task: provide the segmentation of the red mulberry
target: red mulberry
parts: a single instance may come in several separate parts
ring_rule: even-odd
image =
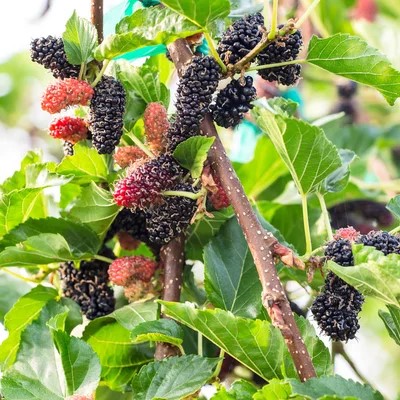
[[[153,102],[148,104],[146,108],[143,116],[144,122],[145,132],[147,140],[152,150],[156,151],[161,152],[165,150],[166,140],[166,134],[168,130],[169,126],[166,108],[160,103]]]
[[[82,119],[73,117],[66,116],[57,119],[52,122],[49,127],[49,132],[51,136],[58,139],[62,139],[73,144],[74,144],[82,140],[86,139],[88,131],[86,122]]]

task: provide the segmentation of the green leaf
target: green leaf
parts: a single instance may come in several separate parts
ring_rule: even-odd
[[[195,179],[200,177],[203,169],[203,165],[207,158],[207,154],[213,143],[215,139],[202,136],[195,136],[191,137],[178,145],[174,151],[173,154],[174,157],[180,164],[182,166],[190,171],[192,177]]]
[[[84,145],[77,143],[74,147],[74,155],[66,157],[60,163],[56,170],[57,173],[61,175],[68,175],[73,177],[73,182],[83,185],[93,182],[107,182],[108,172],[107,158],[97,153],[97,152],[94,148],[90,148]]]
[[[314,190],[322,180],[341,165],[340,157],[336,148],[326,137],[323,131],[319,128],[303,121],[292,118],[284,118],[260,107],[256,107],[254,111],[258,126],[268,134],[276,149],[289,170],[300,194],[304,195]]]
[[[295,317],[298,328],[305,344],[310,355],[317,374],[317,376],[329,375],[333,373],[333,365],[332,365],[330,352],[323,342],[317,335],[314,328],[308,320],[302,317]],[[298,378],[298,374],[294,365],[289,351],[285,347],[284,354],[285,377]]]
[[[35,220],[30,220],[25,223],[18,226],[4,238],[4,246],[9,246],[0,252],[0,266],[34,266],[42,264],[47,264],[72,260],[81,260],[90,258],[98,252],[101,242],[95,233],[87,227],[81,224],[69,221],[49,217],[51,218]]]
[[[180,38],[185,38],[201,31],[198,26],[172,11],[167,8],[151,7],[150,8],[140,9],[131,15],[126,17],[119,22],[116,27],[116,33],[107,37],[94,51],[94,57],[98,60],[111,59],[147,46],[151,46],[163,44],[166,45]]]
[[[163,306],[164,313],[172,318],[193,329],[198,331],[204,336],[265,380],[282,377],[281,366],[283,359],[284,342],[280,332],[267,321],[245,319],[240,317],[235,317],[232,313],[218,309],[214,309],[200,310],[195,308],[193,304],[187,303],[184,304],[160,301]]]
[[[7,398],[20,399],[64,399],[69,394],[91,395],[98,384],[100,376],[100,367],[93,351],[86,343],[79,339],[62,332],[54,332],[57,344],[57,350],[54,345],[52,335],[46,323],[51,317],[63,312],[64,308],[52,300],[43,310],[39,318],[26,328],[21,337],[21,343],[16,362],[5,374],[2,383],[4,393]]]
[[[131,337],[132,341],[136,344],[150,341],[155,342],[162,342],[171,344],[176,346],[180,346],[183,341],[184,333],[182,329],[175,321],[168,319],[161,319],[154,321],[150,321],[144,322],[138,325],[133,329],[131,333]]]
[[[332,395],[332,398],[341,398],[345,397],[346,399],[350,397],[361,400],[384,400],[383,396],[378,392],[373,390],[370,386],[358,383],[351,380],[347,380],[338,375],[333,376],[325,376],[317,378],[312,378],[303,383],[297,380],[291,379],[290,383],[292,387],[292,396],[297,395],[305,399],[316,400],[323,398],[325,399],[327,395]]]
[[[282,115],[284,117],[293,117],[296,112],[299,106],[300,105],[292,100],[281,97],[273,97],[275,98],[268,99],[267,102],[268,106],[274,113]]]
[[[108,191],[101,188],[92,182],[89,186],[83,188],[80,196],[76,201],[72,209],[68,212],[68,216],[82,223],[87,226],[101,237],[104,237],[107,231],[120,209],[113,200],[112,194]]]
[[[0,194],[5,194],[17,190],[25,188],[26,184],[26,168],[30,165],[40,163],[42,159],[42,155],[40,153],[33,151],[29,151],[22,160],[21,163],[20,169],[17,171],[10,177],[3,182],[0,186]]]
[[[387,307],[390,313],[379,310],[379,316],[383,321],[388,332],[391,338],[394,339],[397,344],[400,345],[400,309],[394,306],[388,305]]]
[[[389,104],[393,105],[395,101],[400,95],[400,72],[393,68],[388,59],[376,49],[371,47],[362,38],[341,33],[339,33],[324,39],[313,36],[309,44],[307,61],[319,67],[336,74],[366,85],[370,86],[380,91]]]
[[[229,0],[189,0],[191,1],[183,0],[165,0],[161,2],[179,14],[185,16],[190,21],[202,28],[206,28],[211,25],[212,22],[218,19],[222,19],[228,16],[230,11],[230,4]]]
[[[99,318],[89,323],[83,334],[83,338],[93,349],[99,357],[102,369],[102,379],[111,389],[119,391],[124,391],[135,373],[143,365],[153,360],[153,352],[147,344],[143,344],[135,345],[132,343],[130,331],[137,325],[143,322],[157,319],[157,304],[153,303],[133,303],[117,310],[108,316]]]
[[[218,359],[211,359],[193,355],[186,355],[188,356],[172,357],[163,360],[150,363],[142,368],[138,374],[134,377],[132,384],[132,389],[135,400],[151,400],[155,399],[172,400],[179,400],[197,391],[212,377],[213,371],[218,362]]]
[[[115,72],[117,77],[121,82],[128,93],[137,97],[147,104],[151,102],[161,102],[167,108],[169,104],[170,95],[169,90],[164,84],[160,82],[158,70],[145,64],[140,67],[136,67],[124,60],[121,60],[114,64]]]
[[[18,190],[9,193],[0,198],[0,237],[3,236],[13,228],[19,224],[26,221],[29,218],[41,218],[45,217],[47,212],[44,201],[42,189],[37,189],[26,188]]]
[[[213,218],[205,216],[190,226],[187,235],[185,252],[188,259],[198,260],[202,260],[203,258],[202,252],[205,245],[209,242],[212,237],[216,235],[222,225],[234,214],[230,207],[220,211],[213,212]]]
[[[288,382],[275,379],[272,379],[269,383],[261,388],[253,397],[254,400],[284,400],[289,399],[292,392],[290,384]]]
[[[256,387],[251,383],[242,379],[233,382],[228,392],[228,390],[223,386],[221,386],[218,391],[210,400],[252,400],[254,395],[257,391]]]
[[[237,222],[236,217],[232,217],[229,221],[224,224],[218,233],[209,243],[204,250],[205,278],[205,287],[208,298],[215,307],[230,311],[236,315],[249,318],[256,318],[262,310],[261,295],[262,290],[261,285],[253,259],[241,229]]]
[[[355,267],[342,267],[331,261],[328,262],[328,268],[349,284],[354,287],[366,296],[372,296],[381,300],[385,303],[400,308],[400,255],[394,254],[385,255],[373,247],[360,245],[353,245],[353,251]]]
[[[249,197],[256,197],[269,187],[280,177],[288,173],[283,162],[270,139],[264,136],[261,136],[257,143],[253,160],[244,164],[240,164],[236,163],[235,169],[242,184],[246,192]]]
[[[65,185],[72,180],[72,177],[61,176],[56,174],[49,171],[49,163],[40,163],[36,164],[32,164],[27,166],[25,172],[26,188],[44,188],[48,187]]]
[[[92,60],[92,53],[98,43],[98,37],[96,28],[87,20],[78,16],[75,10],[72,15],[66,23],[66,29],[63,35],[63,42],[68,61],[72,64],[79,64],[86,63]]]
[[[339,155],[341,159],[342,165],[339,167],[328,176],[325,179],[321,184],[321,193],[330,192],[341,192],[347,186],[350,175],[350,165],[356,157],[355,153],[353,151],[345,149],[339,149]]]
[[[61,358],[62,365],[66,379],[67,391],[68,395],[76,394],[85,395],[91,395],[99,384],[101,367],[98,358],[90,346],[83,341],[64,332],[56,331],[53,334],[53,338]]]
[[[1,242],[0,249],[1,250],[8,246],[15,246],[20,243],[25,241],[31,237],[46,233],[59,234],[66,240],[75,253],[80,254],[86,254],[95,252],[98,248],[100,244],[96,234],[91,229],[80,223],[69,221],[60,218],[46,217],[48,218],[36,219],[31,219],[17,226],[6,235]]]
[[[58,294],[55,289],[39,285],[20,298],[6,315],[4,319],[4,325],[9,334],[9,336],[4,340],[0,346],[0,360],[3,370],[13,364],[19,347],[21,335],[25,328],[34,320],[39,317],[39,315],[45,305],[51,300],[56,298]]]
[[[0,322],[3,322],[5,314],[9,312],[9,311],[21,296],[22,296],[31,290],[32,285],[12,276],[0,270]]]
[[[397,219],[400,219],[400,195],[397,195],[390,200],[387,206],[387,209],[392,212]]]

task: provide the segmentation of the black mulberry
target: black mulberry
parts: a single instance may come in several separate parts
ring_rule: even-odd
[[[360,327],[358,321],[358,316],[365,298],[354,288],[346,283],[330,271],[326,277],[324,291],[316,297],[311,308],[314,317],[322,331],[326,333],[334,341],[347,341],[354,338],[357,332]]]
[[[74,144],[66,141],[64,141],[63,144],[63,150],[64,156],[72,156],[74,153],[74,149],[73,151]]]
[[[301,32],[298,29],[296,32],[282,36],[278,36],[275,41],[271,43],[261,52],[257,55],[257,62],[259,65],[272,64],[286,62],[295,60],[297,57],[303,44]],[[258,72],[263,79],[270,81],[276,81],[283,85],[289,86],[296,83],[300,76],[301,68],[301,64],[291,64],[286,66],[262,69],[258,71]],[[284,27],[281,24],[279,28]]]
[[[108,273],[107,273],[109,265],[103,261],[95,260],[90,261],[81,261],[79,270],[75,268],[74,262],[70,261],[60,265],[60,277],[62,281],[62,286],[64,295],[78,303],[82,311],[86,316],[90,320],[109,314],[114,311],[115,305],[115,300],[112,288],[109,286]],[[109,257],[110,251],[101,253]]]
[[[387,232],[381,231],[372,231],[365,235],[361,235],[357,243],[361,243],[366,246],[374,246],[377,250],[382,251],[386,255],[394,253],[396,254],[400,254],[400,239],[397,237],[392,235]]]
[[[90,104],[90,117],[89,121],[92,134],[92,142],[99,154],[111,154],[119,142],[123,132],[123,119],[125,108],[125,92],[123,86],[119,81],[109,76],[103,76],[94,89],[94,94]]]
[[[194,57],[184,73],[179,83],[177,91],[176,111],[176,120],[171,125],[167,133],[168,146],[168,150],[174,150],[177,144],[190,137],[199,134],[199,130],[200,124],[212,101],[212,96],[216,89],[220,78],[220,67],[213,58],[208,56],[204,57],[198,56]]]
[[[150,211],[148,220],[147,221],[147,228],[151,242],[161,245],[167,244],[171,240],[186,229],[188,227],[197,208],[197,204],[196,200],[181,196],[166,196],[163,204]],[[173,190],[178,191],[195,192],[191,185],[179,184]]]
[[[325,256],[329,259],[342,266],[350,266],[354,265],[354,261],[353,257],[352,248],[350,241],[345,239],[337,239],[339,240],[334,240],[328,243],[325,249]]]
[[[248,54],[260,41],[262,37],[262,31],[264,23],[264,19],[261,13],[256,13],[244,17],[234,22],[224,33],[220,41],[217,49],[218,53],[222,60],[226,65],[230,64],[234,64]]]
[[[68,62],[65,51],[63,41],[61,38],[56,38],[52,36],[45,37],[37,38],[31,41],[31,60],[44,66],[45,68],[50,70],[55,78],[59,78],[63,79],[68,78],[77,78],[80,70],[80,65],[73,65]]]
[[[212,104],[210,108],[211,109],[214,121],[220,126],[227,128],[234,127],[240,123],[244,116],[253,106],[251,103],[256,97],[256,90],[253,86],[253,79],[251,76],[247,76],[242,79],[234,79],[223,89],[218,93],[215,104]]]

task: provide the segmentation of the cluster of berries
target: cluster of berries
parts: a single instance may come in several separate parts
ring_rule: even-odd
[[[115,310],[115,301],[113,289],[109,285],[109,280],[107,272],[108,268],[108,263],[94,259],[90,261],[82,261],[78,268],[73,261],[66,262],[61,264],[59,270],[62,286],[64,296],[70,298],[79,304],[80,308],[87,318],[91,320],[108,314]],[[107,248],[103,248],[101,255],[114,259],[114,254]]]
[[[321,330],[335,341],[347,341],[354,338],[359,328],[358,316],[365,298],[353,287],[345,282],[332,272],[329,272],[325,280],[325,285],[322,291],[316,298],[311,307],[311,311]],[[368,246],[372,246],[386,255],[394,253],[400,254],[400,239],[386,232],[380,231],[372,231],[366,235],[362,235],[352,227],[339,229],[336,233],[334,240],[328,243],[325,249],[325,255],[327,259],[331,260],[340,265],[346,267],[355,265],[352,250],[352,243],[359,243]]]
[[[356,96],[358,87],[357,83],[353,81],[345,81],[338,83],[337,88],[338,101],[336,105],[332,111],[336,113],[344,112],[346,117],[346,122],[350,124],[357,122],[359,118],[359,112],[358,105],[356,100]]]
[[[31,57],[33,61],[38,63],[51,71],[57,80],[47,88],[43,96],[41,105],[42,109],[52,114],[58,113],[72,106],[89,106],[90,110],[89,121],[82,118],[67,116],[62,116],[54,120],[49,127],[49,132],[52,137],[65,140],[64,153],[68,155],[73,155],[73,145],[82,140],[91,139],[94,147],[100,154],[112,153],[122,136],[123,118],[125,107],[125,92],[120,82],[109,76],[103,76],[97,85],[93,88],[87,81],[78,79],[80,66],[69,64],[62,39],[49,36],[48,37],[35,39],[31,42]]]
[[[152,279],[159,267],[158,263],[151,259],[143,256],[129,256],[127,257],[122,257],[117,259],[109,266],[108,273],[110,281],[114,284],[123,287],[126,298],[131,302],[139,300],[146,296],[159,294],[159,287],[157,287],[157,281]]]

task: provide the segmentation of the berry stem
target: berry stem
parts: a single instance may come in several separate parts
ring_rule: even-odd
[[[297,64],[302,64],[308,62],[308,60],[304,59],[297,59],[299,60],[294,60],[278,63],[268,64],[260,65],[249,68],[248,72],[249,71],[260,70],[271,68],[280,67],[288,65]]]
[[[211,54],[213,57],[217,62],[221,68],[222,72],[223,73],[224,73],[228,70],[227,69],[225,65],[221,59],[215,47],[214,42],[211,36],[208,31],[204,31],[204,36],[208,44]]]
[[[140,148],[143,152],[151,158],[154,158],[155,156],[150,150],[136,135],[132,133],[132,135],[129,135],[129,138],[133,141],[136,146]],[[131,133],[129,132],[125,130],[127,133]]]
[[[201,357],[203,356],[203,336],[198,330],[197,335],[198,355]]]
[[[220,359],[213,374],[213,377],[216,378],[218,377],[221,371],[223,362],[224,361],[225,351],[222,349],[220,349],[219,357]]]
[[[316,8],[320,1],[321,0],[313,0],[312,2],[301,16],[296,23],[296,27],[300,27],[307,19],[311,14],[315,8]]]
[[[101,261],[105,262],[109,264],[113,263],[114,260],[110,258],[103,256],[99,255],[95,255],[94,257],[93,255],[93,258],[98,260]]]
[[[105,71],[107,68],[110,61],[111,60],[104,60],[103,65],[101,69],[95,79],[91,85],[93,88],[98,84],[105,72]]]
[[[333,240],[333,233],[330,221],[329,212],[328,212],[324,196],[319,192],[316,193],[316,194],[319,201],[323,217],[325,227],[327,232],[328,238],[329,241]]]
[[[271,28],[269,33],[267,37],[270,40],[274,40],[276,36],[277,29],[278,23],[277,25],[278,15],[278,0],[273,0],[272,12],[271,23]]]
[[[86,64],[84,63],[82,63],[80,67],[79,75],[78,79],[81,80],[82,80],[86,72]]]
[[[276,248],[280,249],[282,254],[288,259],[290,254],[292,265],[303,264],[301,260],[289,249],[280,244],[274,236],[263,228],[254,211],[249,201],[219,138],[211,114],[206,114],[204,119],[201,123],[201,131],[209,137],[216,138],[209,152],[209,159],[211,166],[218,176],[225,191],[235,211],[240,226],[247,240],[263,288],[262,297],[263,305],[270,315],[272,322],[281,332],[293,360],[300,379],[303,381],[316,376],[316,372],[295,320],[288,300],[276,269],[274,257],[277,253]],[[169,45],[170,54],[180,74],[193,55],[185,39],[179,39]]]
[[[203,191],[199,191],[198,193],[194,193],[183,191],[179,191],[170,190],[162,192],[162,195],[167,196],[175,196],[186,197],[195,200],[199,198],[205,194],[201,192]]]
[[[393,235],[399,232],[400,230],[400,225],[390,231],[389,233],[392,235]]]
[[[37,279],[27,277],[19,274],[7,268],[2,268],[2,272],[3,271],[14,277],[15,277],[26,282],[35,283],[37,284],[38,283]]]
[[[304,231],[306,243],[306,254],[310,254],[312,251],[312,245],[310,229],[309,223],[308,208],[307,199],[307,195],[305,194],[301,194],[302,206],[303,217]]]

